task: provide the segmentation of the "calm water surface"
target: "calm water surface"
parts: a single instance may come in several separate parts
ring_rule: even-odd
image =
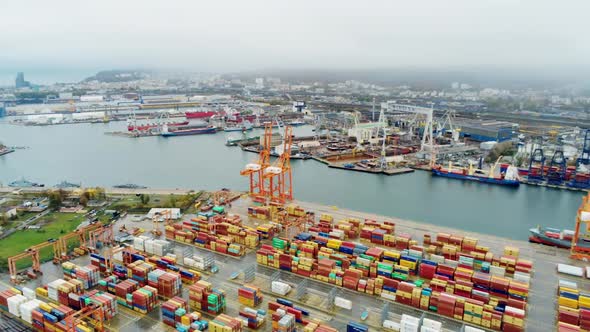
[[[105,131],[125,130],[125,123],[63,125],[40,127],[22,127],[0,122],[0,141],[10,146],[27,146],[28,148],[0,157],[0,182],[5,183],[24,177],[31,181],[54,185],[64,180],[81,183],[85,186],[112,186],[117,184],[132,183],[161,188],[199,188],[215,190],[224,187],[245,190],[248,182],[238,174],[245,164],[255,158],[255,154],[242,152],[238,147],[225,147],[226,132],[210,135],[163,138],[155,137],[135,139],[105,135]],[[582,193],[534,187],[523,185],[518,189],[507,188],[433,177],[427,172],[417,171],[411,174],[395,176],[384,176],[330,169],[314,160],[292,161],[294,176],[294,194],[297,199],[317,202],[370,212],[518,239],[527,239],[529,228],[538,224],[564,228],[573,228],[575,213],[581,201]],[[298,127],[294,132],[299,135],[311,135],[311,127]]]

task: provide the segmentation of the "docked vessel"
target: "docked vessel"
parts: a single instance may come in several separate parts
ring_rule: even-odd
[[[288,123],[288,125],[293,126],[301,126],[307,124],[304,121],[300,120],[295,120]]]
[[[538,243],[546,245],[551,246],[562,248],[569,249],[571,248],[574,231],[572,230],[562,230],[554,228],[537,226],[536,228],[530,228],[529,242]],[[590,243],[582,240],[578,244],[584,245],[590,249]]]
[[[501,172],[497,176],[494,172],[501,157],[500,157],[487,173],[480,169],[475,169],[471,163],[468,168],[462,167],[454,167],[450,161],[448,168],[444,168],[440,165],[434,165],[432,168],[432,175],[462,180],[479,182],[483,183],[501,185],[513,187],[518,187],[520,184],[517,167],[508,166],[505,172]]]
[[[13,181],[8,184],[9,187],[44,187],[44,184],[43,184],[32,182],[29,181],[24,178],[22,178],[19,180]]]
[[[260,141],[260,136],[248,137],[241,138],[231,137],[231,136],[226,139],[226,146],[235,146],[239,144],[250,143],[255,143]]]
[[[161,135],[165,137],[176,136],[200,135],[203,134],[213,134],[216,132],[216,128],[212,126],[203,127],[197,126],[188,126],[178,127],[172,130],[165,125],[164,124]]]
[[[241,123],[239,123],[233,126],[229,126],[224,128],[224,131],[227,132],[247,131],[253,129],[253,124],[248,121],[244,121]]]
[[[212,111],[205,111],[199,110],[197,111],[185,112],[185,115],[187,119],[204,119],[209,118],[217,114],[216,112]]]
[[[156,128],[160,125],[156,123],[151,123],[136,125],[129,123],[127,127],[128,131],[132,131],[136,130],[143,131],[148,130],[154,128]],[[179,122],[174,122],[164,123],[170,127],[183,126],[190,124],[189,123],[189,121],[183,121]]]
[[[123,184],[119,185],[115,185],[114,188],[125,189],[146,189],[147,187],[145,186],[133,184]]]
[[[63,181],[55,185],[56,188],[64,189],[67,188],[80,188],[81,186],[81,184],[79,183],[72,183],[67,181]]]

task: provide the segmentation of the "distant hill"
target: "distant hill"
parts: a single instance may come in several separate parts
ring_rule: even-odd
[[[115,82],[125,82],[138,80],[148,78],[153,74],[149,71],[143,70],[107,70],[105,71],[101,71],[93,76],[89,77],[84,80],[86,82],[92,81],[96,81],[108,83]]]

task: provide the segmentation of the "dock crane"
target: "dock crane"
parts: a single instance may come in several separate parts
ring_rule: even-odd
[[[537,183],[544,181],[544,169],[546,157],[544,155],[543,148],[536,148],[531,155],[529,163],[529,169],[527,178],[528,182],[532,182]]]
[[[249,194],[256,198],[262,198],[266,195],[264,185],[264,175],[263,173],[266,168],[270,166],[270,156],[272,137],[272,123],[268,122],[264,124],[264,134],[258,160],[252,163],[247,164],[244,169],[240,172],[241,176],[249,176]]]
[[[567,163],[566,158],[564,155],[563,148],[560,146],[558,146],[553,155],[550,162],[549,167],[547,171],[547,183],[551,185],[562,185],[564,182],[566,177]]]
[[[89,233],[93,231],[102,227],[103,225],[98,222],[85,226],[74,231],[61,237],[57,241],[60,247],[61,256],[61,260],[64,261],[69,259],[67,245],[69,240],[77,237],[79,242],[79,246],[87,249],[88,245],[87,237]]]
[[[103,309],[99,306],[95,304],[92,304],[88,306],[83,308],[77,312],[73,314],[68,316],[64,319],[65,325],[65,332],[74,332],[78,330],[76,327],[81,324],[83,325],[87,322],[91,324],[94,328],[93,331],[101,332],[105,331],[104,326],[104,321],[105,319]]]
[[[277,160],[272,165],[265,168],[263,176],[264,176],[265,190],[266,198],[270,200],[270,202],[282,204],[287,200],[293,200],[292,187],[292,170],[290,162],[292,141],[292,132],[293,130],[291,126],[286,126],[283,141],[282,152]]]
[[[588,168],[590,164],[590,130],[586,130],[584,135],[584,139],[583,143],[582,152],[576,161],[576,167],[575,174],[571,175],[573,179],[567,184],[570,187],[582,189],[586,189],[590,188],[590,176],[587,172],[581,172],[584,168]]]
[[[112,245],[114,241],[113,227],[113,223],[107,224],[109,225],[104,225],[100,228],[95,229],[88,232],[88,249],[92,251],[98,250],[98,244],[99,242],[105,245]]]

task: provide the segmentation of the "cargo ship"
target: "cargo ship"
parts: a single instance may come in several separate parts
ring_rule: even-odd
[[[45,185],[43,184],[32,182],[29,181],[24,178],[22,178],[19,180],[13,181],[8,184],[9,187],[44,187]]]
[[[216,133],[216,128],[212,126],[202,127],[198,126],[196,127],[192,126],[178,127],[174,130],[170,130],[165,124],[161,134],[163,137],[178,136],[198,135],[205,134],[212,134]]]
[[[148,123],[146,124],[136,125],[130,124],[129,123],[127,127],[128,131],[132,131],[136,130],[143,131],[158,127],[160,125],[156,123]],[[179,122],[176,122],[164,123],[170,127],[183,126],[190,124],[189,123],[189,121],[183,121]]]
[[[448,168],[444,168],[440,165],[434,165],[431,170],[432,175],[462,180],[479,182],[483,183],[500,185],[512,187],[517,187],[521,184],[518,175],[518,170],[513,166],[508,166],[505,172],[500,172],[500,175],[495,175],[494,172],[498,162],[495,163],[487,173],[479,169],[475,169],[471,163],[468,168],[460,167],[453,168],[452,164],[450,161]],[[497,160],[499,161],[501,157]]]
[[[245,121],[240,124],[238,124],[234,126],[229,126],[224,128],[224,131],[227,132],[247,131],[253,129],[253,125],[249,121]]]
[[[550,246],[561,248],[570,249],[571,247],[574,231],[572,230],[563,230],[547,227],[538,226],[530,229],[529,242],[538,243]],[[590,243],[583,241],[579,241],[582,246],[586,246],[590,249]]]
[[[209,118],[217,114],[217,112],[211,111],[193,111],[191,112],[185,112],[185,115],[187,119],[204,119]]]

